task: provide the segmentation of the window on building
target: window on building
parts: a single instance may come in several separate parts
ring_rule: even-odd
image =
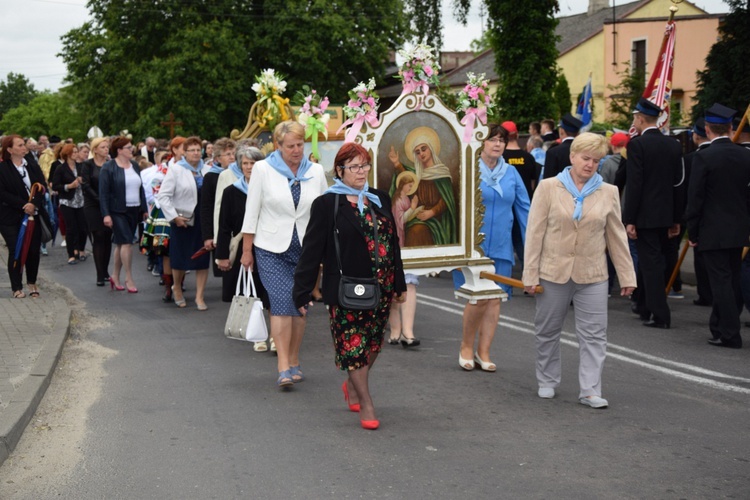
[[[634,74],[642,75],[645,82],[646,70],[647,72],[646,49],[646,40],[634,40],[632,43],[632,48],[631,67]]]

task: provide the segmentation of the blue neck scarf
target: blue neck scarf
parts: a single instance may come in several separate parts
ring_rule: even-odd
[[[239,179],[243,178],[244,176],[242,171],[240,167],[236,162],[232,162],[228,167],[228,171],[229,170]]]
[[[492,170],[486,165],[484,161],[480,159],[479,165],[480,171],[480,179],[497,192],[502,199],[503,195],[503,191],[500,185],[500,181],[507,172],[509,165],[505,162],[504,158],[500,157],[496,166]]]
[[[201,176],[201,172],[204,167],[204,164],[202,160],[199,160],[198,166],[193,168],[192,164],[191,166],[184,158],[177,162],[177,164],[191,171],[199,176]]]
[[[329,193],[358,196],[358,201],[357,205],[361,214],[365,209],[364,200],[364,196],[378,207],[382,207],[382,204],[379,198],[376,194],[369,192],[369,185],[366,180],[364,187],[361,191],[346,185],[338,178],[334,180],[334,184],[325,191],[324,194]]]
[[[307,158],[303,158],[298,169],[296,177],[282,158],[281,153],[277,150],[268,156],[266,160],[272,168],[289,180],[289,188],[296,182],[303,182],[311,179],[313,177],[303,177],[311,167],[313,165]]]
[[[211,167],[208,172],[209,173],[221,174],[224,170],[221,166],[221,165],[217,163],[213,163]]]
[[[241,191],[246,195],[247,195],[248,191],[248,184],[246,180],[245,179],[244,175],[243,175],[232,185]]]
[[[571,167],[568,166],[556,176],[575,200],[575,207],[573,215],[573,219],[577,221],[581,220],[583,202],[585,198],[599,189],[603,181],[601,175],[596,173],[588,180],[581,191],[578,190],[570,174]]]

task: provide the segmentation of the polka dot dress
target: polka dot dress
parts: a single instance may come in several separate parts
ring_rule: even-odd
[[[302,316],[293,304],[292,292],[294,281],[294,271],[301,255],[302,247],[295,227],[293,231],[291,243],[288,249],[282,253],[273,253],[256,246],[255,251],[256,263],[262,284],[266,288],[270,303],[270,314],[277,316]],[[296,208],[300,199],[301,187],[299,183],[295,183],[291,188],[294,203]]]

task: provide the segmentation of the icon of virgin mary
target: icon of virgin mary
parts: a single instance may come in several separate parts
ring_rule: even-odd
[[[404,144],[404,151],[412,166],[402,164],[397,151],[392,146],[388,156],[397,175],[405,171],[413,172],[416,177],[416,191],[413,196],[418,207],[417,216],[405,223],[405,247],[415,247],[453,244],[457,243],[457,211],[450,170],[439,158],[441,144],[437,133],[431,128],[422,126],[414,129],[407,135]]]

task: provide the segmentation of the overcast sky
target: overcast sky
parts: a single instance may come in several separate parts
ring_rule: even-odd
[[[71,29],[81,26],[89,16],[85,0],[0,0],[3,10],[3,28],[0,32],[0,79],[5,80],[8,72],[21,73],[28,77],[38,90],[48,89],[55,90],[62,86],[66,70],[61,58],[57,57],[62,48],[60,37]],[[474,0],[467,27],[456,24],[452,17],[450,0],[444,0],[444,50],[468,50],[470,42],[480,34],[482,24],[478,7],[481,2]],[[588,0],[560,0],[560,16],[582,13],[588,7]],[[695,0],[695,4],[711,13],[726,12],[729,7],[721,0]],[[624,3],[628,0],[622,0],[617,3]]]

